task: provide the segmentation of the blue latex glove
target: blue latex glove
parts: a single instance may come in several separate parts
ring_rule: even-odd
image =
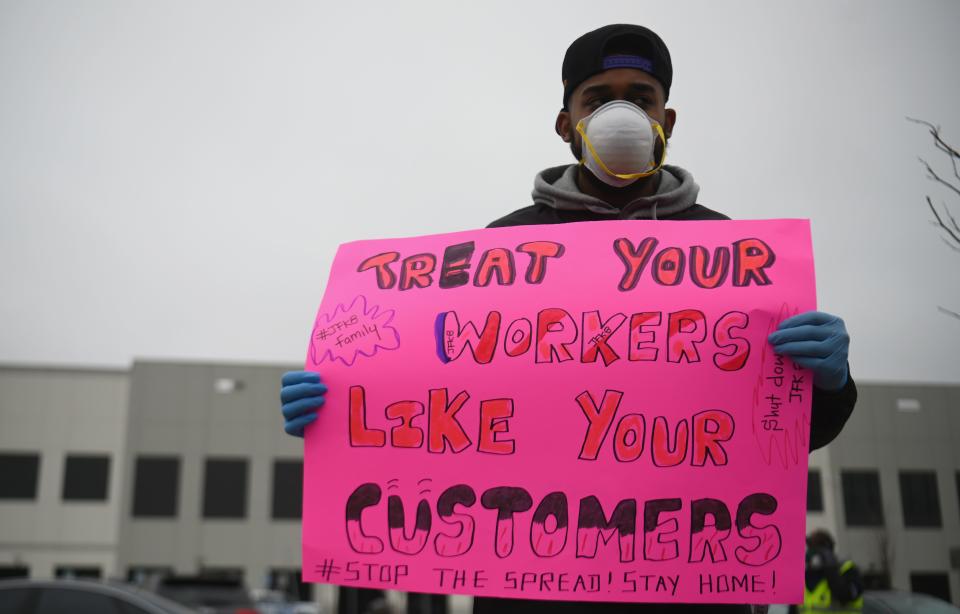
[[[292,436],[302,437],[306,426],[316,420],[317,416],[316,411],[324,404],[327,387],[322,383],[318,373],[305,371],[293,371],[285,373],[282,377],[282,386],[280,395],[281,403],[281,411],[284,417],[284,431]]]
[[[849,344],[849,337],[842,319],[827,313],[816,311],[809,311],[787,319],[780,323],[778,330],[770,334],[768,338],[775,352],[788,357],[798,365],[813,371],[815,386],[823,390],[835,391],[845,387],[848,377],[848,369],[847,365]]]

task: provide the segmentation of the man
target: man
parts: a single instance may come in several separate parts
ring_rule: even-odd
[[[569,46],[562,65],[563,105],[554,123],[557,134],[568,144],[579,164],[548,168],[536,176],[533,194],[534,204],[494,221],[490,227],[600,220],[654,219],[669,220],[724,220],[728,217],[695,203],[699,190],[690,173],[681,168],[662,164],[677,117],[676,111],[666,107],[672,81],[672,66],[668,49],[656,33],[638,25],[609,25],[581,36]],[[784,321],[769,339],[775,351],[812,370],[814,377],[811,449],[824,446],[839,433],[854,407],[857,391],[846,365],[849,341],[842,319],[822,312],[807,312]],[[315,417],[326,389],[316,373],[294,372],[284,375],[281,397],[286,432],[298,436]],[[508,612],[697,611],[689,605],[660,606],[655,604],[599,604],[477,598],[474,612]],[[703,606],[710,612],[749,612],[747,606]]]
[[[807,537],[804,603],[799,609],[802,614],[830,613],[845,613],[856,614],[863,610],[863,584],[860,574],[853,561],[847,560],[840,564],[834,552],[834,541],[830,533],[824,530],[816,530]]]

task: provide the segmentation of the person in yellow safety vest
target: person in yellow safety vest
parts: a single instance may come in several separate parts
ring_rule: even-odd
[[[810,534],[807,539],[804,603],[799,609],[800,614],[810,614],[826,612],[835,613],[861,613],[863,608],[863,585],[860,573],[853,561],[847,560],[841,563],[833,552],[835,544],[831,534],[824,530],[817,530]]]

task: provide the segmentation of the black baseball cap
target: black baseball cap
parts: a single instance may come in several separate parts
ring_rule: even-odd
[[[562,67],[562,78],[564,87],[563,104],[565,109],[570,96],[577,86],[594,75],[613,68],[636,68],[650,74],[662,84],[667,98],[672,81],[672,65],[669,51],[660,37],[651,30],[642,26],[629,24],[613,24],[588,32],[577,39],[567,48]]]

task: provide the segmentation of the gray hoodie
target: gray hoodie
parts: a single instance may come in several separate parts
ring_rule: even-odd
[[[536,175],[533,196],[534,205],[545,205],[558,210],[577,211],[590,211],[614,219],[654,219],[670,216],[694,206],[699,192],[699,187],[689,172],[677,166],[667,165],[662,166],[660,184],[655,195],[635,199],[621,209],[594,197],[582,193],[576,183],[578,165],[573,164],[549,168]]]

